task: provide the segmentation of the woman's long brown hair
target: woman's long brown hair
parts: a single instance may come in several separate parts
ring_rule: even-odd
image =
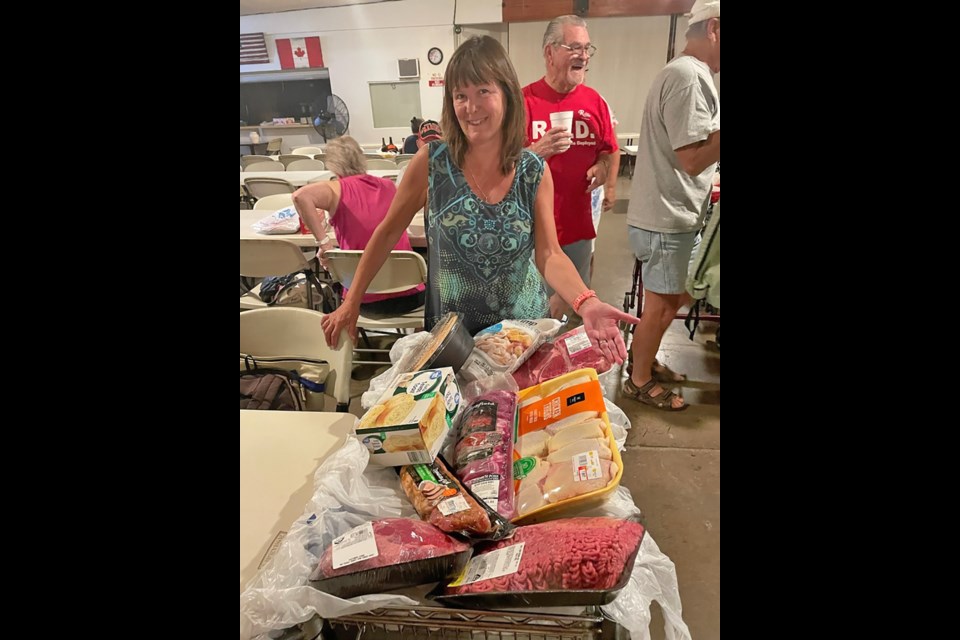
[[[505,50],[497,40],[489,36],[474,36],[465,41],[454,53],[446,69],[442,122],[443,136],[457,165],[462,168],[469,143],[460,126],[453,102],[453,95],[455,91],[469,84],[473,85],[496,82],[504,96],[505,109],[502,127],[502,146],[500,164],[501,172],[505,175],[510,172],[518,160],[526,139],[526,119],[522,94],[516,72]]]

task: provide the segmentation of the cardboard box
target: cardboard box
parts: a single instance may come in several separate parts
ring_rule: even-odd
[[[460,391],[452,368],[444,367],[400,375],[375,405],[363,415],[355,433],[370,453],[370,464],[384,466],[396,466],[433,461],[447,438],[460,403]]]

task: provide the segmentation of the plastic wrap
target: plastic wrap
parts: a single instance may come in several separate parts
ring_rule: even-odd
[[[528,388],[578,369],[589,367],[595,369],[598,375],[610,370],[612,365],[592,343],[587,336],[584,325],[557,337],[553,340],[544,344],[514,371],[513,375],[520,389]]]
[[[391,347],[389,357],[393,365],[381,374],[371,378],[368,389],[361,397],[361,406],[366,410],[374,406],[399,375],[404,372],[399,365],[407,354],[415,352],[420,349],[431,340],[431,333],[418,332],[399,338]]]
[[[620,451],[625,451],[625,443],[627,436],[627,432],[631,427],[631,422],[622,409],[605,397],[604,401],[612,433],[617,446]]]
[[[306,506],[303,515],[293,524],[274,555],[240,595],[240,635],[241,639],[306,621],[315,614],[330,617],[365,611],[384,606],[412,606],[417,602],[401,595],[372,594],[358,597],[348,601],[317,590],[308,585],[308,578],[318,561],[321,553],[336,538],[353,528],[373,519],[388,517],[416,517],[415,512],[398,491],[396,473],[391,469],[366,469],[369,453],[356,439],[348,438],[342,448],[332,454],[314,473],[314,494]]]
[[[431,523],[442,531],[459,534],[472,539],[498,540],[512,536],[514,527],[460,482],[443,459],[439,457],[433,463],[408,465],[400,468],[400,486],[422,519]]]
[[[398,372],[418,371],[424,369],[442,367],[451,367],[455,372],[459,372],[464,362],[470,354],[474,346],[473,340],[458,314],[454,312],[446,312],[437,322],[429,333],[431,339],[426,343],[410,350],[398,363]]]
[[[259,220],[250,226],[256,232],[262,234],[286,234],[297,233],[300,229],[300,220],[299,215],[294,207],[290,206],[276,211]]]
[[[541,344],[555,335],[561,324],[557,319],[539,319],[537,320],[506,320],[481,330],[474,337],[473,349],[460,371],[460,375],[466,380],[476,380],[499,373],[512,373],[528,358],[534,353]]]
[[[517,394],[512,390],[493,390],[473,399],[461,413],[458,420],[458,439],[455,450],[454,470],[458,478],[492,508],[509,520],[514,516],[513,439],[517,408]]]
[[[384,518],[360,525],[336,539],[326,548],[310,578],[311,586],[341,598],[345,598],[434,582],[459,573],[471,556],[470,545],[450,536],[428,523],[408,518]]]
[[[560,512],[574,516],[570,509],[582,508],[584,502],[598,501],[616,488],[622,475],[623,465],[608,417],[604,398],[595,372],[591,369],[581,369],[519,392],[520,404],[514,458],[514,468],[517,516],[513,521],[527,524],[557,517]]]
[[[475,556],[457,579],[438,589],[429,596],[447,604],[482,608],[520,606],[594,605],[612,602],[629,580],[634,560],[644,533],[644,527],[637,520],[602,517],[588,517],[558,520],[517,528],[512,539],[499,542]]]

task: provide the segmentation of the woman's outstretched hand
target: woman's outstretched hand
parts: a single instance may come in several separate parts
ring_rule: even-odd
[[[633,325],[639,322],[639,318],[626,313],[594,297],[586,300],[580,307],[579,314],[583,319],[586,332],[592,344],[600,350],[604,357],[620,365],[628,355],[618,324],[621,320]]]
[[[359,309],[355,308],[351,305],[345,303],[340,305],[334,312],[327,314],[322,318],[321,323],[326,342],[330,347],[336,349],[338,345],[339,337],[341,332],[345,327],[354,344],[356,344],[357,338],[357,322],[359,315]]]

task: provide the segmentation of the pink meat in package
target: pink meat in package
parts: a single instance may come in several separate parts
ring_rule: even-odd
[[[586,334],[585,327],[581,326],[558,337],[553,341],[544,344],[512,374],[520,389],[526,389],[574,370],[587,367],[594,368],[598,374],[606,372],[611,368],[611,364],[590,341]]]
[[[458,478],[489,506],[508,520],[514,516],[515,503],[513,491],[513,435],[517,403],[515,391],[495,390],[481,395],[472,400],[460,418],[458,439],[455,450],[454,469]]]
[[[448,595],[478,593],[495,594],[550,591],[569,590],[606,590],[622,587],[632,570],[637,551],[644,533],[644,526],[637,521],[603,517],[582,517],[559,520],[517,528],[513,538],[496,543],[475,556],[459,579],[449,583],[442,593]],[[511,562],[494,561],[494,554],[511,552]]]

